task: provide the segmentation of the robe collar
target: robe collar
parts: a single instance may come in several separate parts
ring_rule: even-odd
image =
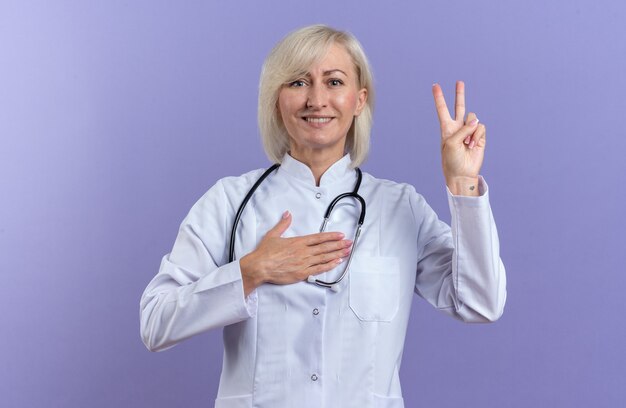
[[[349,154],[345,154],[342,158],[337,161],[323,173],[320,179],[320,187],[323,187],[332,184],[345,178],[345,177],[354,173],[354,169],[351,168],[351,158]],[[315,178],[310,168],[305,164],[295,159],[287,153],[285,153],[281,165],[281,170],[293,177],[311,185],[315,186]]]

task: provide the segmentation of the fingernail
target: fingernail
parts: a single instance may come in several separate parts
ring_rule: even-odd
[[[474,145],[475,147],[475,142],[476,141],[472,140],[469,145],[469,148],[472,149],[473,149]]]
[[[352,245],[353,241],[351,240],[345,240],[345,245],[348,246]]]
[[[287,219],[290,215],[290,214],[288,210],[284,212],[282,216],[283,219]]]
[[[476,119],[474,119],[471,121],[470,121],[468,125],[470,126],[474,126],[478,124],[479,121],[477,117]]]
[[[338,264],[343,262],[343,258],[339,258],[337,261],[337,265]]]
[[[464,141],[464,142],[466,145],[469,144],[470,140],[470,136],[467,136]]]

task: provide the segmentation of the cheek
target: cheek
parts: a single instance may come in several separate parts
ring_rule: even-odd
[[[297,112],[299,108],[298,102],[298,97],[295,95],[291,95],[287,92],[281,92],[278,98],[277,105],[279,112],[280,116],[283,120],[284,123],[287,120]]]
[[[286,108],[285,103],[285,98],[281,92],[278,97],[276,104],[277,107],[281,117],[283,116],[283,111],[284,113]]]
[[[353,93],[349,93],[338,96],[336,100],[337,106],[341,108],[343,110],[353,112],[356,110],[356,104],[357,98],[355,94]]]

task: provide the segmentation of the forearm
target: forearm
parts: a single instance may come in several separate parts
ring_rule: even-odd
[[[484,195],[480,197],[457,197],[449,196],[449,202],[452,215],[452,235],[455,248],[452,263],[455,276],[453,280],[458,304],[461,308],[458,311],[463,320],[476,322],[497,320],[502,313],[506,297],[506,280],[505,271],[499,253],[499,239],[486,192],[480,191]],[[480,190],[487,189],[481,185]]]
[[[180,269],[164,260],[164,269],[148,286],[141,299],[141,336],[146,347],[152,351],[164,350],[187,338],[208,330],[232,324],[250,317],[249,305],[244,301],[242,282],[238,263],[234,262],[223,266],[192,282],[184,282],[177,273]]]
[[[477,189],[482,196],[476,197],[456,196],[448,192],[448,198],[452,219],[451,227],[440,221],[432,209],[422,200],[416,200],[414,207],[421,221],[418,245],[420,249],[416,281],[416,292],[438,309],[465,322],[487,322],[495,320],[501,315],[506,297],[506,280],[504,268],[499,256],[499,242],[489,203],[487,185],[480,177]]]
[[[253,253],[251,253],[241,258],[240,263],[241,274],[243,283],[244,296],[247,297],[259,286],[264,283],[263,274],[259,267],[259,264],[255,258]]]

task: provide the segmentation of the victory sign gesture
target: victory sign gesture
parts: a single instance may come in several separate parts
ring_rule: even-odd
[[[470,112],[465,121],[465,84],[461,81],[456,82],[455,115],[454,120],[450,114],[443,93],[439,84],[434,84],[432,90],[441,129],[441,146],[443,171],[447,186],[454,195],[463,195],[478,196],[478,175],[483,162],[486,142],[486,129],[484,125],[480,124],[475,113]]]

